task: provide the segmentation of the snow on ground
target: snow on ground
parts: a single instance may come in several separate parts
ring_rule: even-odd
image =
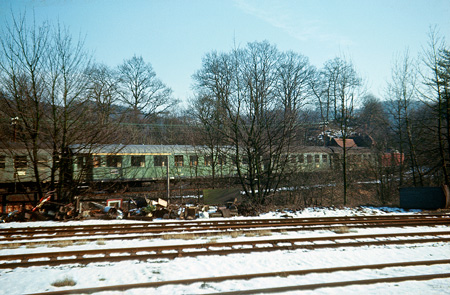
[[[399,245],[310,250],[302,249],[288,251],[260,252],[249,254],[235,254],[224,256],[181,257],[173,260],[165,259],[149,260],[145,262],[133,261],[125,261],[117,263],[96,263],[85,266],[77,265],[48,266],[0,270],[0,294],[20,294],[59,290],[70,287],[57,288],[51,285],[54,281],[70,278],[76,282],[76,288],[123,284],[254,273],[382,263],[427,260],[450,259],[450,243],[429,243],[410,246]],[[354,280],[393,276],[402,276],[450,272],[450,264],[441,265],[384,269],[375,271],[365,269],[358,271],[269,278],[261,278],[244,281],[228,281],[220,283],[197,283],[189,285],[172,285],[160,287],[154,290],[134,289],[123,292],[101,292],[96,294],[187,294],[217,293],[228,291],[320,283],[347,280]],[[104,245],[93,242],[84,245],[56,248],[44,246],[30,249],[23,246],[16,249],[0,249],[0,255],[50,251],[66,251],[78,249],[88,249],[149,246],[188,243],[233,241],[249,239],[260,239],[323,236],[332,236],[337,235],[329,230],[272,233],[272,236],[231,238],[231,236],[199,238],[195,240],[165,240],[161,239],[135,240],[119,240],[105,241]],[[311,291],[281,293],[285,294],[450,294],[450,279],[438,279],[422,282],[415,281],[387,284],[381,284],[318,289]],[[390,214],[412,214],[398,209],[364,207],[355,209],[324,209],[311,208],[298,212],[282,212],[261,215],[261,218],[279,217],[288,214],[295,217],[371,215]],[[447,231],[448,226],[432,227],[387,228],[373,229],[357,229],[349,235],[390,232]],[[0,228],[15,227],[56,226],[62,223],[51,222],[1,224]],[[91,220],[84,222],[71,222],[63,223],[69,225],[82,224],[129,223],[125,220],[111,221],[97,221]]]
[[[261,214],[259,218],[263,219],[272,218],[285,217],[287,216],[295,218],[321,217],[342,216],[360,216],[383,215],[390,215],[394,214],[398,215],[405,214],[411,214],[420,213],[421,210],[406,210],[398,208],[386,207],[364,207],[350,208],[330,208],[326,207],[306,208],[301,211],[293,211],[287,210],[279,212],[273,212]],[[29,227],[46,227],[66,225],[68,226],[98,224],[110,224],[113,222],[119,224],[142,223],[142,221],[122,220],[84,220],[82,221],[52,222],[52,221],[24,223],[25,222],[20,222],[0,223],[0,228]],[[259,217],[235,217],[227,219],[239,219],[258,218]],[[154,221],[171,223],[174,220],[156,220]],[[209,211],[215,212],[217,208],[211,206]],[[220,220],[223,218],[210,218],[207,220]]]

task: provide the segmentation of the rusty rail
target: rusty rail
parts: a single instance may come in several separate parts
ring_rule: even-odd
[[[127,224],[115,225],[98,225],[55,227],[33,229],[33,228],[0,229],[0,236],[3,236],[0,241],[8,241],[45,239],[69,237],[90,237],[94,235],[125,234],[157,234],[171,232],[187,232],[211,230],[220,230],[218,231],[230,230],[275,228],[270,230],[276,231],[328,229],[331,226],[344,224],[348,227],[380,227],[403,226],[417,226],[450,224],[450,215],[412,215],[410,216],[368,217],[345,217],[282,219],[264,219],[217,221],[189,221],[179,222]]]
[[[355,235],[346,235],[322,237],[292,238],[260,240],[252,240],[229,242],[173,245],[107,249],[80,250],[38,253],[25,254],[5,255],[0,256],[0,268],[11,268],[50,265],[75,264],[86,264],[94,262],[114,262],[128,260],[143,260],[161,258],[173,259],[179,257],[192,257],[204,255],[226,255],[234,253],[246,253],[281,250],[334,248],[402,244],[415,244],[437,242],[450,242],[450,231],[442,231],[440,232],[401,233]],[[395,237],[425,237],[423,238],[407,238],[398,240],[389,240]],[[319,241],[331,241],[327,243],[313,244]],[[339,240],[355,240],[349,242]],[[360,241],[361,239],[369,241]]]
[[[218,220],[195,220],[185,221],[177,220],[162,222],[144,222],[128,224],[104,224],[94,225],[52,226],[36,228],[27,227],[19,228],[0,228],[0,235],[23,233],[35,233],[40,232],[44,233],[51,232],[58,232],[88,230],[100,230],[119,229],[142,228],[163,227],[208,226],[231,225],[262,224],[271,224],[275,225],[287,223],[310,223],[333,222],[342,222],[364,220],[364,221],[377,220],[420,220],[429,220],[434,218],[445,219],[450,219],[450,215],[434,213],[436,214],[420,214],[398,215],[370,216],[317,217],[299,218],[276,218],[240,219]]]
[[[450,273],[444,273],[440,274],[436,274],[418,275],[412,276],[392,277],[388,277],[373,279],[346,281],[330,282],[326,283],[312,284],[292,286],[280,287],[258,289],[246,290],[232,291],[228,292],[212,293],[205,293],[202,295],[231,295],[250,294],[273,293],[285,292],[292,291],[309,290],[313,290],[321,288],[342,287],[353,285],[367,285],[379,283],[394,283],[408,281],[422,281],[435,279],[450,278]]]
[[[199,282],[221,282],[231,280],[247,280],[256,278],[301,275],[305,275],[315,273],[329,273],[341,271],[355,271],[363,269],[380,269],[398,267],[418,266],[442,264],[450,264],[450,259],[445,260],[413,261],[392,263],[361,265],[338,267],[310,269],[249,274],[209,277],[179,280],[164,281],[117,285],[112,285],[96,287],[35,293],[29,295],[52,295],[75,294],[91,294],[96,292],[113,291],[124,291],[136,288],[155,288],[167,285],[187,285]],[[334,287],[361,284],[371,284],[385,282],[398,282],[410,280],[428,280],[438,278],[449,278],[450,274],[436,274],[415,276],[382,278],[367,280],[349,281],[326,283],[282,287],[261,289],[233,291],[220,294],[244,294],[267,293],[301,290],[310,290],[327,287]]]

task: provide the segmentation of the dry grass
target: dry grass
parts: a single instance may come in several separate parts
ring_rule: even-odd
[[[6,244],[1,244],[1,249],[16,249],[20,247],[22,245],[19,243],[8,243]]]
[[[76,245],[84,245],[88,243],[88,240],[78,240],[73,244]]]
[[[230,232],[232,233],[230,234],[232,238],[236,238],[243,235],[243,232],[241,231],[232,231],[234,232]]]
[[[73,241],[69,240],[64,240],[62,241],[48,241],[38,242],[20,243],[16,243],[2,244],[0,247],[2,249],[16,249],[23,245],[28,249],[31,249],[36,248],[41,246],[54,247],[67,247],[73,245]]]
[[[213,236],[217,241],[220,237],[227,236],[231,236],[232,238],[236,238],[242,236],[248,237],[263,236],[272,236],[272,231],[268,230],[248,231],[246,232],[239,230],[236,231],[219,233],[215,232],[198,234],[189,233],[183,234],[165,234],[161,236],[162,239],[166,240],[177,239],[190,240],[199,239],[201,236],[203,239],[207,239]],[[142,239],[146,239],[144,236]]]
[[[96,243],[98,245],[105,245],[106,243],[104,239],[98,239]]]
[[[52,286],[59,287],[71,286],[75,286],[76,284],[76,283],[73,279],[69,277],[65,277],[64,279],[60,280],[58,280],[52,283]]]
[[[175,239],[189,240],[193,240],[199,238],[199,236],[194,234],[166,234],[162,236],[162,239],[166,240]]]
[[[155,237],[149,236],[142,236],[138,238],[140,239],[139,240],[143,241],[144,240],[148,240],[153,238]]]
[[[269,230],[262,230],[257,232],[258,236],[271,236],[272,234],[273,233]]]
[[[66,247],[71,246],[73,245],[73,241],[71,240],[63,240],[55,242],[50,242],[46,245],[49,247]]]
[[[60,247],[62,248],[74,245],[84,245],[88,243],[90,241],[86,240],[61,240],[59,241],[48,241],[32,242],[16,243],[0,244],[0,249],[16,249],[23,245],[27,248],[31,249],[43,246],[52,247]]]
[[[351,232],[349,227],[345,226],[339,226],[341,227],[333,228],[332,231],[338,234],[342,234],[349,233]]]
[[[218,238],[213,238],[209,240],[208,243],[214,244],[218,242]]]

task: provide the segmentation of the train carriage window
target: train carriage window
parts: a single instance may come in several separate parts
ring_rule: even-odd
[[[192,156],[191,154],[190,158],[190,162],[189,160],[190,166],[197,166],[198,164],[198,156]]]
[[[315,157],[315,163],[319,163],[320,161],[320,155],[315,155],[314,159]]]
[[[155,156],[154,157],[154,166],[157,167],[163,167],[167,165],[167,156],[157,155]]]
[[[93,167],[95,168],[99,168],[101,165],[101,156],[93,156]]]
[[[122,156],[113,155],[109,155],[106,157],[106,161],[107,167],[122,167]]]
[[[333,165],[338,165],[338,164],[341,160],[341,155],[339,154],[333,154],[335,155],[331,155],[331,160],[333,163]]]
[[[312,155],[307,155],[307,164],[311,164],[313,162],[313,158]]]
[[[184,166],[183,165],[183,155],[175,155],[174,158],[174,165],[180,167]]]
[[[80,168],[84,167],[84,157],[82,156],[77,156],[77,164],[78,168]]]
[[[301,164],[305,163],[304,162],[304,155],[302,154],[301,153],[298,157],[298,162]]]
[[[14,156],[14,165],[15,169],[27,169],[27,156],[23,156],[23,155],[21,156]]]
[[[328,161],[328,155],[324,154],[322,154],[322,162],[325,163]]]
[[[5,169],[6,165],[6,156],[4,155],[0,155],[0,169]]]
[[[212,156],[205,156],[204,159],[204,165],[207,166],[211,166],[212,162]]]
[[[134,155],[136,156],[131,156],[131,166],[136,167],[145,167],[145,156],[143,155]]]
[[[296,162],[296,156],[294,155],[290,155],[289,158],[290,163],[295,164]]]
[[[91,167],[92,169],[93,163],[92,158],[88,156],[84,156],[82,155],[77,157],[77,163],[78,169],[82,169],[87,167]]]
[[[224,155],[219,155],[218,158],[218,164],[221,165],[226,165],[226,156]]]

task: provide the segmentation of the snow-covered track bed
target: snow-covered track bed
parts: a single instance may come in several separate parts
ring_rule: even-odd
[[[45,238],[45,234],[39,239],[29,241],[25,238],[14,242],[1,242],[0,253],[3,258],[18,255],[15,260],[0,261],[11,267],[0,267],[0,294],[91,294],[101,295],[180,294],[247,294],[274,293],[286,295],[375,294],[450,294],[449,284],[450,262],[450,229],[445,221],[450,217],[440,214],[407,213],[395,208],[309,208],[299,212],[272,212],[257,218],[239,218],[184,221],[165,220],[142,223],[120,220],[89,220],[85,221],[16,223],[1,224],[0,229],[31,227],[45,229],[67,227],[71,230],[78,226],[113,228],[119,229],[124,226],[142,227],[146,226],[159,227],[182,226],[186,228],[205,226],[227,226],[232,228],[200,230],[196,229],[153,233],[113,234],[106,233],[83,238],[77,237],[77,233],[59,238]],[[27,261],[38,264],[32,267],[17,257],[36,253],[34,258],[28,257]],[[305,226],[277,225],[300,220],[310,225]],[[253,222],[276,224],[260,228],[251,226]],[[405,218],[413,220],[417,225],[403,222]],[[250,226],[240,230],[237,223]],[[386,264],[385,268],[376,268],[375,264]],[[287,218],[286,214],[297,218]],[[17,263],[16,267],[8,263]]]
[[[33,295],[51,295],[74,294],[90,294],[98,292],[119,291],[126,291],[132,289],[145,288],[145,293],[153,292],[158,293],[152,289],[169,285],[189,285],[199,283],[220,283],[228,281],[249,280],[262,278],[277,277],[287,278],[291,276],[303,276],[311,274],[331,273],[340,272],[342,277],[351,277],[353,272],[361,270],[381,270],[389,268],[397,268],[417,266],[427,266],[441,264],[450,264],[450,259],[440,260],[412,261],[391,263],[346,266],[340,267],[293,270],[263,273],[257,273],[238,275],[206,277],[188,279],[127,284],[65,290],[37,293],[33,293]],[[350,280],[327,282],[328,281],[311,284],[304,284],[253,289],[230,291],[222,291],[219,293],[201,293],[204,294],[256,294],[285,292],[289,291],[312,290],[323,288],[332,288],[353,285],[365,285],[383,283],[395,283],[407,281],[420,281],[446,278],[450,278],[450,273],[429,273],[429,274],[398,276],[380,277],[356,280]]]
[[[296,238],[247,240],[231,242],[221,242],[193,244],[163,245],[158,246],[123,248],[65,251],[21,254],[4,255],[0,256],[0,269],[37,266],[54,266],[66,264],[87,264],[97,262],[115,262],[127,260],[136,260],[145,261],[149,259],[173,259],[179,257],[192,257],[208,255],[225,255],[237,253],[244,253],[278,251],[288,251],[298,249],[307,249],[312,250],[324,248],[335,248],[392,245],[414,245],[428,243],[450,242],[450,231],[428,232],[399,233],[342,235]]]
[[[128,224],[98,225],[52,226],[36,228],[30,227],[0,228],[0,242],[17,242],[23,240],[34,240],[66,238],[76,239],[81,238],[89,238],[94,240],[93,236],[101,236],[105,239],[134,239],[144,235],[148,237],[160,235],[166,233],[184,233],[189,232],[201,234],[202,231],[212,231],[255,230],[268,229],[275,231],[322,230],[344,225],[349,228],[389,227],[446,225],[450,224],[450,215],[436,214],[417,214],[413,215],[369,216],[306,218],[246,219],[195,221],[178,221],[135,223]],[[114,237],[104,237],[108,235],[117,235]]]

